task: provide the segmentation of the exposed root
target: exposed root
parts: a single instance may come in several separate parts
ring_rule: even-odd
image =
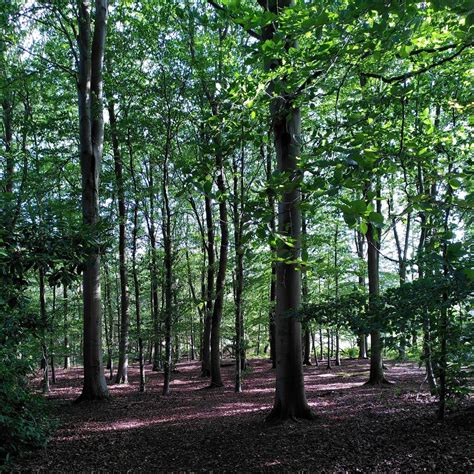
[[[269,426],[274,426],[283,424],[287,422],[291,422],[300,423],[305,420],[308,421],[312,421],[316,419],[316,414],[308,407],[302,410],[298,410],[298,414],[293,411],[283,410],[279,407],[274,407],[264,420],[264,423]]]
[[[394,383],[389,381],[388,381],[385,377],[381,380],[374,381],[369,379],[368,381],[364,383],[364,386],[372,386],[376,387],[377,386],[391,385]]]
[[[100,395],[102,396],[96,395],[87,395],[83,393],[71,403],[76,404],[77,404],[85,402],[105,402],[110,401],[111,397],[110,395]]]

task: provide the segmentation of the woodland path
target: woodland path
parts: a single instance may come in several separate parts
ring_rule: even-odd
[[[435,401],[427,394],[422,372],[416,364],[388,362],[388,378],[396,384],[381,388],[370,388],[362,385],[368,376],[368,361],[343,360],[343,365],[328,371],[323,365],[304,368],[308,400],[318,415],[315,422],[290,423],[278,426],[266,426],[263,421],[272,403],[274,388],[274,373],[267,360],[252,360],[250,369],[244,379],[244,393],[233,393],[233,367],[223,367],[225,388],[206,391],[206,380],[199,377],[199,362],[184,362],[177,365],[178,372],[173,374],[172,393],[166,397],[161,396],[162,374],[153,373],[147,365],[147,393],[138,393],[138,372],[135,366],[131,368],[130,385],[110,385],[111,401],[100,404],[94,403],[70,404],[80,393],[81,369],[57,370],[58,383],[53,387],[49,398],[52,409],[60,424],[47,448],[22,459],[17,467],[22,470],[69,471],[143,471],[147,472],[189,470],[241,471],[300,470],[323,472],[413,471],[474,472],[473,433],[474,420],[472,407],[449,415],[444,425],[437,422],[435,416]]]

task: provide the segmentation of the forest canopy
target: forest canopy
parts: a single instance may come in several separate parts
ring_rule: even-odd
[[[53,426],[34,382],[39,375],[46,399],[59,373],[83,366],[78,402],[110,399],[110,386],[129,383],[130,367],[138,367],[137,391],[144,393],[154,372],[162,374],[161,393],[171,394],[179,362],[199,360],[199,374],[214,390],[226,384],[220,368],[231,362],[235,392],[243,392],[253,359],[269,358],[275,379],[274,401],[267,414],[267,423],[314,418],[318,411],[306,400],[304,365],[344,365],[343,358],[369,359],[367,384],[380,388],[390,381],[383,360],[416,361],[423,370],[429,393],[437,399],[437,418],[472,394],[474,353],[473,112],[473,13],[471,1],[439,1],[157,0],[6,0],[0,6],[0,89],[1,111],[0,156],[0,461],[7,462],[26,448],[43,446]]]

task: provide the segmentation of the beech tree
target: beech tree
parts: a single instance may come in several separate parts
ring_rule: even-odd
[[[103,64],[106,33],[107,0],[97,0],[92,14],[90,1],[82,0],[78,6],[78,79],[77,83],[79,102],[80,157],[82,180],[82,212],[85,229],[93,235],[97,235],[97,228],[99,216],[99,184],[104,134],[102,95],[103,86],[102,82]],[[98,248],[92,248],[85,264],[83,274],[84,330],[83,340],[84,366],[84,383],[82,393],[78,400],[100,400],[108,397],[108,391],[104,375],[102,356],[100,286],[100,260]]]

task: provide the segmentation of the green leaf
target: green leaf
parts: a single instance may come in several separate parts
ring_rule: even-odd
[[[380,213],[374,212],[370,212],[370,213],[367,220],[373,225],[376,227],[383,227],[384,222],[384,218],[383,217]]]

